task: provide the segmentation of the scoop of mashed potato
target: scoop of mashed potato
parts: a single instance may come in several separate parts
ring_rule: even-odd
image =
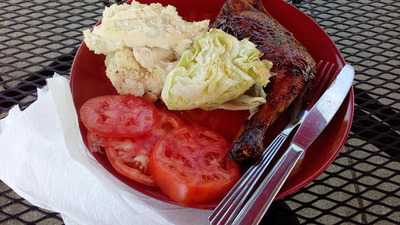
[[[133,48],[138,47],[154,47],[181,52],[191,44],[193,37],[208,30],[209,21],[207,20],[196,22],[189,22],[184,20],[178,14],[175,7],[169,5],[165,7],[158,3],[148,4],[142,4],[134,1],[130,4],[113,5],[105,8],[102,19],[101,24],[95,27],[92,31],[88,30],[84,31],[85,42],[89,48],[99,54],[106,54],[127,47]]]
[[[106,55],[106,74],[120,94],[132,94],[140,97],[148,92],[159,97],[165,77],[169,71],[173,68],[177,60],[185,49],[190,46],[194,37],[208,30],[209,21],[189,22],[184,20],[178,14],[175,7],[171,6],[163,6],[157,3],[148,5],[133,1],[131,4],[113,5],[104,10],[101,24],[95,27],[91,30],[84,31],[84,40],[89,49],[93,51],[97,54],[102,54]]]
[[[139,64],[135,58],[132,50],[128,48],[123,48],[123,49],[107,54],[105,59],[106,69],[106,73],[113,85],[120,94],[131,94],[137,96],[142,96],[147,92],[154,96],[159,96],[161,91],[163,82],[165,78],[154,73],[149,72]]]

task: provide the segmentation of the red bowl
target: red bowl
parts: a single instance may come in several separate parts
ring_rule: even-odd
[[[307,151],[302,163],[295,173],[289,179],[279,193],[277,198],[282,198],[297,191],[309,183],[324,171],[331,163],[344,145],[351,127],[354,105],[354,95],[352,89],[345,101],[336,115],[333,120],[323,133]],[[314,58],[316,62],[322,60],[335,63],[342,67],[345,62],[338,49],[325,32],[309,17],[304,14],[294,7],[281,0],[264,0],[266,9],[275,18],[284,26],[295,35],[298,40],[305,46]],[[76,55],[72,66],[71,77],[71,87],[75,105],[78,110],[84,102],[92,97],[109,94],[117,94],[105,74],[104,56],[100,55],[96,55],[88,49],[83,42]],[[224,0],[209,0],[197,1],[175,0],[161,0],[157,1],[145,0],[139,0],[144,3],[158,2],[173,5],[177,7],[179,13],[187,20],[213,19],[217,15],[223,4]],[[170,202],[170,200],[157,189],[147,187],[127,179],[115,172],[104,156],[94,154],[95,158],[110,172],[131,187],[148,195],[164,201]],[[81,130],[83,135],[87,134],[81,123]]]

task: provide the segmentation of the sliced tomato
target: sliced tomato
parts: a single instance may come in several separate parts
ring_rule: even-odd
[[[121,138],[103,137],[89,131],[87,136],[88,148],[93,152],[102,152],[105,150],[107,157],[113,168],[120,174],[132,180],[150,186],[155,186],[155,183],[149,171],[148,166],[149,159],[151,152],[159,140],[170,131],[183,126],[183,122],[178,118],[172,114],[164,112],[159,115],[161,116],[150,132],[143,136],[135,138]]]
[[[216,110],[206,111],[199,109],[194,109],[196,110],[181,111],[182,118],[186,120],[191,124],[194,123],[208,128],[217,132],[222,135],[230,141],[237,137],[239,133],[243,127],[249,115],[248,111],[231,111],[219,109]]]
[[[155,186],[155,183],[149,172],[148,168],[149,156],[151,149],[148,149],[147,146],[140,142],[129,139],[123,139],[121,140],[113,140],[109,142],[109,146],[105,148],[106,154],[109,161],[115,170],[122,175],[137,182],[150,186]]]
[[[172,113],[162,110],[160,114],[160,118],[156,125],[154,126],[158,129],[160,129],[166,132],[166,133],[178,128],[179,128],[185,125],[184,124],[182,120],[179,117]]]
[[[175,129],[158,142],[151,155],[149,168],[153,178],[161,190],[173,200],[184,205],[196,205],[211,202],[220,198],[228,191],[239,178],[240,174],[238,165],[226,157],[229,146],[226,140],[221,136],[212,131],[202,128],[193,126],[189,127],[186,126],[179,129]]]
[[[80,110],[81,119],[86,128],[90,131],[102,136],[113,137],[135,137],[143,135],[149,132],[157,121],[158,117],[158,111],[152,103],[148,102],[142,98],[133,96],[126,96],[114,95],[112,96],[102,96],[93,98],[84,103]]]
[[[87,135],[87,142],[88,148],[91,152],[96,153],[105,153],[104,150],[105,145],[106,147],[106,142],[107,142],[106,138],[100,136],[94,133],[90,132],[88,132]]]
[[[150,175],[148,169],[148,165],[150,153],[156,143],[156,139],[151,135],[140,138],[136,140],[131,138],[117,138],[103,137],[91,132],[88,132],[87,137],[87,141],[88,147],[91,152],[98,152],[102,153],[105,152],[108,159],[113,168],[120,174],[132,180],[150,186],[155,186],[155,182]]]

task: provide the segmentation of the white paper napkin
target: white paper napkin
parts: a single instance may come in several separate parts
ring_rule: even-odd
[[[56,75],[52,78],[47,80],[48,87],[38,90],[38,100],[25,110],[21,112],[18,107],[14,107],[6,118],[0,121],[0,179],[8,185],[21,196],[37,206],[61,213],[67,225],[155,225],[168,224],[189,225],[206,224],[210,211],[181,207],[156,200],[132,189],[124,184],[114,177],[100,165],[94,159],[88,152],[82,140],[73,103],[68,80],[62,76]]]

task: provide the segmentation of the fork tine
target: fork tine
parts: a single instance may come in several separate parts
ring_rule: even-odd
[[[293,127],[288,126],[285,130],[290,128],[288,134],[284,132],[277,136],[264,152],[259,163],[250,167],[239,181],[234,186],[231,190],[214,210],[209,219],[212,225],[223,225],[232,224],[251,194],[255,189],[256,186],[264,175],[266,170],[279,149],[286,139]],[[333,64],[328,62],[320,61],[317,68],[317,78],[312,87],[313,97],[310,102],[312,106],[320,97],[324,91],[331,83],[337,73],[338,68]]]
[[[339,69],[337,65],[333,63],[326,63],[331,65],[327,67],[325,71],[321,71],[323,72],[321,73],[325,75],[324,81],[321,85],[321,89],[319,93],[317,93],[318,98],[316,98],[316,101],[320,98],[325,91],[331,84],[332,82],[336,77],[339,71]]]
[[[314,105],[317,100],[319,99],[322,94],[328,87],[332,81],[335,77],[337,70],[337,66],[334,64],[329,62],[321,61],[318,63],[317,70],[317,79],[315,79],[312,89],[313,89],[313,96],[311,101],[310,102],[309,106],[310,106]]]
[[[339,73],[340,72],[340,68],[335,64],[334,63],[330,71],[326,73],[329,74],[329,81],[328,85],[323,89],[326,90],[335,79]]]
[[[317,74],[318,76],[316,80],[315,78],[315,87],[314,85],[315,90],[312,92],[314,93],[313,98],[312,105],[315,103],[320,96],[323,91],[324,86],[325,86],[328,81],[328,76],[327,76],[325,71],[329,70],[329,69],[331,65],[330,63],[326,63],[321,61],[317,69]]]
[[[252,184],[250,189],[248,189],[244,198],[237,196],[237,199],[241,199],[239,204],[235,205],[235,209],[232,213],[227,215],[229,217],[223,220],[224,223],[217,223],[220,225],[225,224],[229,225],[233,224],[238,214],[247,203],[252,194],[256,189],[259,184],[261,183],[265,176],[265,173],[275,157],[278,151],[286,140],[290,134],[299,124],[300,124],[298,120],[296,123],[292,123],[286,126],[286,127],[273,141],[277,140],[277,142],[273,144],[271,143],[267,148],[264,153],[260,163],[253,166],[257,172],[253,175],[251,180]],[[267,155],[266,152],[270,154],[269,156],[265,157],[263,156]]]
[[[240,200],[238,204],[234,206],[234,211],[231,213],[225,215],[227,216],[226,221],[224,224],[228,224],[231,225],[235,219],[236,216],[241,210],[251,196],[251,195],[263,178],[264,177],[264,173],[267,169],[268,167],[271,163],[277,152],[280,148],[287,137],[285,136],[280,136],[279,141],[267,151],[271,152],[270,153],[256,168],[254,172],[251,177],[252,177],[250,184],[251,184],[250,188],[246,191],[244,196],[237,196],[237,200],[238,198]]]
[[[214,212],[209,218],[210,222],[216,221],[220,221],[224,214],[228,213],[233,205],[232,202],[234,202],[237,197],[243,195],[243,191],[246,191],[245,187],[252,181],[252,175],[257,168],[258,168],[258,163],[257,166],[253,166],[248,169],[243,176],[243,179],[240,179],[234,186],[231,190],[219,204],[214,210]],[[278,138],[275,138],[271,144],[271,146],[274,146],[279,143],[281,138],[277,137]],[[268,158],[268,154],[264,154],[263,155],[263,159]],[[267,153],[271,152],[266,150],[266,153]]]
[[[248,197],[251,192],[255,187],[256,182],[255,181],[260,179],[262,172],[269,164],[275,154],[276,150],[275,149],[279,148],[282,144],[286,137],[281,135],[275,139],[275,141],[266,152],[263,156],[262,161],[256,166],[249,168],[249,172],[245,178],[244,184],[241,188],[237,189],[236,194],[231,197],[230,201],[225,203],[224,207],[219,210],[217,214],[214,218],[210,219],[211,224],[230,224],[230,219],[231,215],[236,215],[240,210],[242,205],[244,205]]]
[[[232,215],[236,215],[240,211],[241,207],[245,204],[248,197],[255,188],[261,179],[264,172],[268,166],[269,166],[277,152],[285,141],[288,136],[295,126],[288,126],[281,134],[277,136],[264,152],[262,156],[261,161],[257,164],[250,167],[239,181],[231,190],[227,195],[216,208],[213,213],[209,218],[210,224],[230,224],[233,220]]]
[[[301,159],[306,151],[307,147],[298,147],[303,145],[304,136],[302,136],[303,139],[296,139],[300,136],[295,135],[290,147],[283,152],[285,152],[273,168],[272,170],[266,171],[267,175],[265,176],[263,181],[253,193],[246,203],[242,208],[238,214],[232,215],[235,218],[231,224],[259,224],[264,214],[265,213],[292,171],[299,159]],[[322,114],[322,120],[325,120],[325,124],[317,132],[314,137],[320,134],[329,121],[333,118],[335,112],[328,110],[326,114],[318,111],[321,106],[328,102],[334,102],[335,111],[339,108],[341,102],[348,93],[347,91],[351,86],[351,82],[354,75],[354,70],[350,65],[346,65],[341,72],[339,80],[334,82],[344,82],[344,87],[337,83],[329,88],[329,92],[325,92],[326,99],[320,99],[322,103],[317,103],[310,115]],[[336,77],[337,71],[334,66],[326,65],[322,67],[327,74],[326,78],[319,85],[322,90],[324,85],[330,85],[332,79]],[[315,117],[312,116],[305,120],[304,127],[299,128],[301,132],[303,128],[311,126]],[[343,79],[347,74],[350,79]],[[301,136],[303,133],[297,133]],[[334,99],[338,97],[338,101]],[[312,141],[315,139],[308,139]]]

